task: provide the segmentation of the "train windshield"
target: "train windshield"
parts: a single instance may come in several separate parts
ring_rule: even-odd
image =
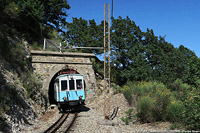
[[[67,90],[67,80],[62,80],[61,83],[61,89],[62,91]]]
[[[72,80],[69,80],[69,86],[70,90],[75,90],[74,79],[70,79]]]
[[[81,79],[77,79],[76,82],[77,90],[82,89],[82,80]]]

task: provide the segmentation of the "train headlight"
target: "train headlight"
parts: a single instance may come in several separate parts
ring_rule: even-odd
[[[64,101],[66,101],[66,97],[63,97]]]

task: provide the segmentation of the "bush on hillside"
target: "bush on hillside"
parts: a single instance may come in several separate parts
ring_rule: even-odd
[[[131,89],[129,88],[131,87],[124,85],[126,86],[123,86],[122,90],[123,94],[129,105],[132,105],[133,101],[133,97],[132,94],[133,94]]]
[[[169,105],[174,98],[170,90],[166,88],[167,87],[163,84],[158,82],[139,82],[137,83],[129,82],[127,85],[123,86],[123,93],[129,104],[131,105],[133,100],[133,95],[138,97],[137,98],[138,102],[137,103],[137,109],[138,113],[137,115],[139,118],[141,122],[146,122],[161,121],[165,120],[165,114],[167,106]]]
[[[111,85],[113,89],[113,94],[116,94],[121,92],[121,87],[120,86],[113,83],[112,85],[111,83]]]
[[[171,122],[180,122],[189,130],[200,130],[200,91],[200,87],[196,88],[193,87],[187,84],[182,82],[181,80],[177,79],[173,84],[173,93],[178,101],[179,99],[180,101],[174,105],[170,105],[168,108],[168,117]]]
[[[169,89],[167,89],[164,85],[160,85],[154,89],[150,95],[154,100],[155,98],[155,105],[153,109],[153,113],[154,117],[156,120],[156,121],[160,121],[165,120],[165,114],[167,106],[169,105],[174,98],[173,98],[172,94]]]
[[[126,113],[126,117],[121,117],[121,120],[127,125],[130,123],[128,122],[133,122],[134,123],[135,114],[133,113],[134,109],[132,108],[131,108],[124,113]]]
[[[171,104],[168,105],[166,109],[166,119],[170,121],[170,122],[177,123],[182,121],[184,113],[183,115],[184,111],[185,113],[185,108],[182,102],[180,101],[172,101]]]
[[[141,98],[140,98],[137,105],[137,116],[140,120],[142,122],[154,122],[155,120],[154,116],[153,115],[153,109],[155,105],[155,101],[149,96],[145,96]]]
[[[189,85],[185,83],[184,83],[179,79],[177,79],[172,85],[171,91],[172,90],[176,98],[182,101],[186,101],[184,100],[186,99],[188,94],[192,89],[193,88]]]
[[[192,130],[200,130],[200,88],[196,89],[195,89],[189,93],[189,95],[186,101],[185,100],[185,105],[184,120],[183,119],[184,125],[185,125],[187,129]]]
[[[42,88],[42,84],[39,80],[36,75],[31,73],[27,73],[27,74],[24,80],[23,81],[24,86],[26,90],[26,94],[27,98],[33,98],[31,99],[35,100],[37,99],[36,95],[38,91]]]

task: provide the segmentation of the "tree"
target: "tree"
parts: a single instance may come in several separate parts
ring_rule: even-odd
[[[174,69],[176,65],[175,66],[176,54],[175,56],[176,50],[172,44],[166,42],[164,38],[165,37],[158,37],[154,35],[153,30],[146,29],[148,30],[145,33],[143,42],[146,49],[146,54],[145,52],[146,58],[146,59],[151,69],[151,76],[153,80],[161,81],[161,82],[166,84],[169,83],[173,82],[175,77],[176,69]]]
[[[179,53],[179,64],[180,64],[178,69],[177,70],[177,74],[178,74],[177,78],[182,79],[182,81],[190,85],[192,85],[196,87],[198,87],[198,83],[196,83],[200,81],[200,59],[196,56],[194,52],[193,52],[187,48],[186,48],[182,45],[181,44],[177,50],[178,55]]]
[[[154,33],[152,29],[145,32],[142,32],[138,26],[128,17],[124,18],[120,17],[116,19],[112,18],[111,35],[111,72],[111,79],[120,85],[124,85],[128,81],[151,81],[149,80],[159,81],[165,84],[169,87],[176,79],[180,79],[186,83],[197,86],[200,82],[199,77],[200,79],[200,64],[199,59],[193,52],[181,45],[179,48],[175,48],[172,44],[165,41],[165,37],[157,36]],[[73,18],[73,23],[67,23],[65,28],[66,30],[65,36],[70,44],[74,46],[84,47],[95,46],[103,47],[103,20],[101,24],[97,25],[95,21],[91,20],[87,21],[82,18]],[[82,52],[93,52],[97,54],[103,53],[103,51],[79,50]]]
[[[90,20],[88,21],[81,18],[73,18],[73,22],[71,23],[67,23],[65,28],[67,31],[68,32],[64,33],[64,36],[70,44],[70,45],[82,47],[102,47],[103,45],[103,26],[102,24],[98,25],[96,24],[95,20]],[[93,52],[98,54],[103,52],[102,51],[94,50],[85,49],[79,51],[86,52]]]
[[[148,78],[148,76],[149,68],[145,58],[145,48],[142,43],[143,33],[135,23],[133,20],[132,22],[128,16],[126,19],[122,19],[122,17],[117,18],[119,19],[113,19],[112,22],[112,26],[111,28],[113,32],[112,31],[111,38],[113,47],[112,54],[112,61],[116,66],[114,69],[118,71],[117,73],[118,75],[114,77],[120,77],[117,79],[122,79],[118,81],[117,82],[122,85],[127,81],[130,80],[144,80]]]
[[[26,40],[32,40],[34,41],[46,36],[48,32],[53,30],[55,29],[60,32],[62,32],[61,25],[64,24],[67,16],[67,14],[66,10],[70,9],[70,7],[66,0],[19,0],[21,1],[15,0],[0,0],[0,14],[2,18],[0,22],[0,23],[8,26],[11,28],[16,30],[21,36],[25,37]]]
[[[117,19],[112,19],[112,32],[111,37],[113,47],[112,54],[112,64],[115,64],[116,67],[113,67],[113,72],[115,72],[114,77],[116,77],[116,83],[123,85],[129,80],[139,81],[143,80],[147,81],[152,80],[159,81],[165,84],[169,87],[176,79],[181,79],[185,83],[196,86],[200,84],[200,71],[199,67],[200,65],[199,58],[193,52],[181,45],[179,48],[175,48],[172,44],[165,41],[165,37],[158,36],[160,37],[155,36],[153,30],[146,29],[148,30],[146,32],[142,32],[138,26],[132,21],[129,18],[123,19],[120,17]]]

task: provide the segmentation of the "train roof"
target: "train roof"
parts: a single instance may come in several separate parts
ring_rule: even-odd
[[[78,74],[61,74],[63,75],[59,75],[59,76],[55,78],[58,79],[63,77],[76,76],[84,77],[84,75]]]

